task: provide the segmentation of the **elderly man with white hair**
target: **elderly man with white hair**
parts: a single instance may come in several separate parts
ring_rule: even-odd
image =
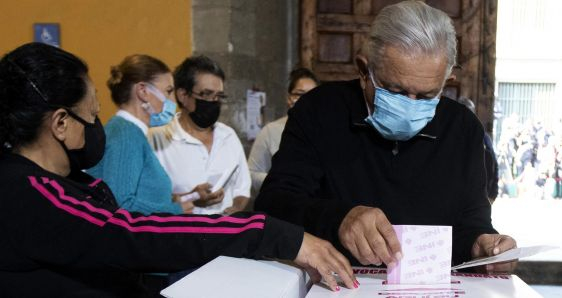
[[[456,62],[456,38],[451,19],[444,13],[419,1],[405,1],[384,8],[375,19],[369,36],[355,60],[359,75],[359,80],[328,83],[309,92],[291,109],[278,152],[256,202],[256,208],[305,227],[306,231],[331,241],[355,263],[394,266],[402,256],[401,248],[391,224],[448,225],[453,227],[453,265],[472,259],[495,255],[515,247],[516,243],[511,237],[498,234],[491,224],[491,207],[487,198],[482,125],[473,113],[458,103],[440,96]],[[489,265],[480,269],[489,273],[508,272],[514,269],[516,262]]]

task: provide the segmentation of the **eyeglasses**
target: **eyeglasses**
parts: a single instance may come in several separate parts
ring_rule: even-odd
[[[200,98],[201,99],[208,101],[218,101],[223,102],[227,100],[228,96],[225,94],[221,92],[204,91],[200,92],[191,91],[191,94],[196,96]]]

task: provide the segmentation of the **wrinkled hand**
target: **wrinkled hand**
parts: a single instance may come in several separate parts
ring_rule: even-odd
[[[472,247],[472,258],[475,259],[497,255],[510,249],[517,247],[515,240],[509,236],[497,234],[481,234],[476,240]],[[514,259],[514,261],[492,264],[488,264],[477,268],[477,271],[489,274],[504,274],[512,272],[515,268],[518,261]]]
[[[372,264],[377,265],[384,263],[391,269],[402,258],[401,247],[394,230],[382,210],[375,208],[363,206],[358,206],[350,210],[343,220],[338,231],[340,241],[345,248],[349,250],[352,254],[361,264],[366,265]]]
[[[198,207],[206,207],[220,203],[221,203],[224,198],[224,190],[222,188],[215,192],[211,192],[212,186],[208,183],[205,183],[198,185],[193,189],[192,193],[195,192],[199,193],[200,198],[193,201],[193,204]]]
[[[314,282],[318,282],[323,278],[332,291],[339,291],[340,289],[334,276],[333,273],[337,273],[348,289],[358,288],[359,284],[355,278],[351,267],[349,261],[328,242],[304,232],[304,238],[297,256],[294,261],[298,265],[304,268],[309,274]]]

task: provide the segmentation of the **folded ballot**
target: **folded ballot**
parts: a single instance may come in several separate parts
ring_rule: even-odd
[[[393,226],[401,246],[403,258],[393,268],[389,268],[388,272],[387,281],[390,284],[449,284],[451,280],[452,233],[452,226],[398,225]]]
[[[531,256],[546,251],[558,248],[554,246],[538,246],[514,248],[494,256],[472,260],[456,266],[451,267],[452,246],[452,226],[446,226],[400,225],[393,225],[394,230],[401,245],[403,258],[393,267],[388,269],[387,280],[388,284],[415,284],[419,285],[428,284],[449,284],[451,280],[451,270],[454,270],[496,263],[512,261],[517,259]]]
[[[518,259],[535,255],[539,253],[559,248],[555,246],[531,246],[529,247],[524,247],[514,248],[494,256],[472,260],[453,267],[450,269],[454,270],[496,263],[512,261]]]

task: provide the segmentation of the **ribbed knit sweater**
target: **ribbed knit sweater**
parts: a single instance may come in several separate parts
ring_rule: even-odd
[[[147,214],[158,212],[181,214],[183,209],[177,204],[172,202],[172,190],[171,181],[160,164],[149,145],[146,137],[140,128],[133,123],[119,116],[113,116],[105,126],[106,138],[106,144],[104,157],[97,165],[87,171],[92,176],[103,179],[109,186],[113,192],[120,207],[131,211],[135,211]]]

